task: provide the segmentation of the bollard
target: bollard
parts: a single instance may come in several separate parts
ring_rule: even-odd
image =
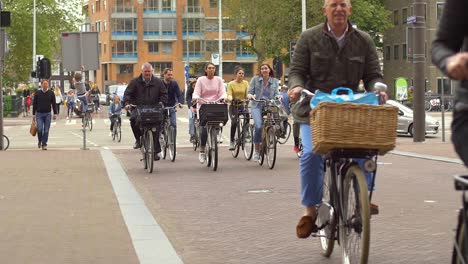
[[[88,150],[90,149],[86,147],[86,128],[84,125],[82,129],[83,133],[83,146],[82,150]]]

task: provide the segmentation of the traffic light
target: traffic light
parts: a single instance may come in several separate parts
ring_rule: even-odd
[[[46,58],[41,58],[43,59],[38,60],[36,70],[36,78],[45,79],[49,79],[51,76],[51,67],[50,60]]]

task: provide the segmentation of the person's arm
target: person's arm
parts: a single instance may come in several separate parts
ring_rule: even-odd
[[[35,118],[35,116],[38,106],[38,92],[36,91],[33,98],[33,118]]]
[[[201,85],[202,79],[204,77],[200,77],[197,81],[195,85],[195,88],[192,95],[192,102],[195,99],[197,99],[201,97],[202,89],[202,83]]]
[[[128,109],[128,105],[134,103],[135,94],[134,96],[134,94],[136,90],[136,80],[132,80],[127,86],[124,92],[123,100],[125,105],[124,104],[125,109],[129,110]],[[113,96],[118,96],[117,94]]]
[[[183,96],[180,90],[180,88],[177,82],[174,81],[174,83],[175,91],[178,103],[182,104],[183,100]]]
[[[56,97],[54,92],[50,91],[51,102],[53,111],[54,119],[57,114],[57,108]]]
[[[288,77],[289,88],[292,89],[297,88],[295,87],[304,88],[307,79],[306,79],[309,74],[310,70],[310,62],[311,56],[307,40],[311,38],[310,34],[313,32],[309,31],[304,31],[301,35],[295,46],[294,51],[293,60],[290,67],[290,71]]]
[[[466,18],[466,10],[468,10],[468,1],[462,0],[446,0],[443,12],[435,38],[432,44],[432,62],[446,75],[450,77],[454,77],[447,68],[449,58],[457,58],[456,55],[461,49],[464,39],[468,34],[468,21]],[[468,68],[467,64],[464,68]]]
[[[159,80],[160,89],[159,98],[159,102],[162,102],[164,106],[167,106],[168,98],[168,90],[165,86],[161,80]]]
[[[225,99],[226,99],[227,95],[226,93],[226,89],[224,87],[224,83],[222,79],[222,78],[219,77],[218,80],[219,80],[218,85],[218,92],[217,96],[218,100]]]
[[[255,79],[258,77],[254,76],[251,80],[249,86],[247,94],[247,97],[248,99],[255,98]]]
[[[192,105],[192,101],[191,103],[192,98],[193,90],[192,88],[188,87],[186,93],[186,102],[188,107],[190,108]]]
[[[227,88],[227,99],[228,101],[232,101],[233,99],[233,83],[231,82],[229,82]]]

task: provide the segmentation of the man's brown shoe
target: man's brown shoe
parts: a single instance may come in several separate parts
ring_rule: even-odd
[[[296,233],[298,238],[307,238],[313,233],[317,232],[318,228],[315,223],[317,217],[313,218],[312,216],[303,216],[298,223],[296,227]]]
[[[378,205],[370,203],[370,214],[373,215],[378,215],[379,213],[379,209]]]

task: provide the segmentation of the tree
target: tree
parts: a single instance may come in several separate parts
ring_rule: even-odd
[[[290,60],[289,47],[290,42],[298,39],[302,29],[301,6],[302,0],[225,0],[223,7],[227,14],[231,15],[233,22],[243,26],[249,34],[251,46],[246,47],[256,54],[260,63],[266,58],[277,56],[281,57],[284,62],[288,64]],[[385,9],[381,0],[352,0],[353,9],[353,13],[350,20],[361,29],[368,32],[374,39],[379,48],[381,45],[379,34],[391,26],[389,12]],[[323,0],[307,0],[306,14],[307,28],[311,27],[325,21],[324,15],[322,13]]]
[[[28,82],[32,70],[33,60],[32,56],[33,44],[33,1],[29,0],[3,0],[5,10],[11,11],[11,27],[7,28],[7,33],[9,41],[9,51],[6,57],[3,75],[3,79],[6,85],[10,85],[21,82]],[[81,8],[82,4],[81,0],[36,0],[36,54],[41,54],[53,61],[61,56],[61,32],[68,31],[77,31],[81,18]]]

